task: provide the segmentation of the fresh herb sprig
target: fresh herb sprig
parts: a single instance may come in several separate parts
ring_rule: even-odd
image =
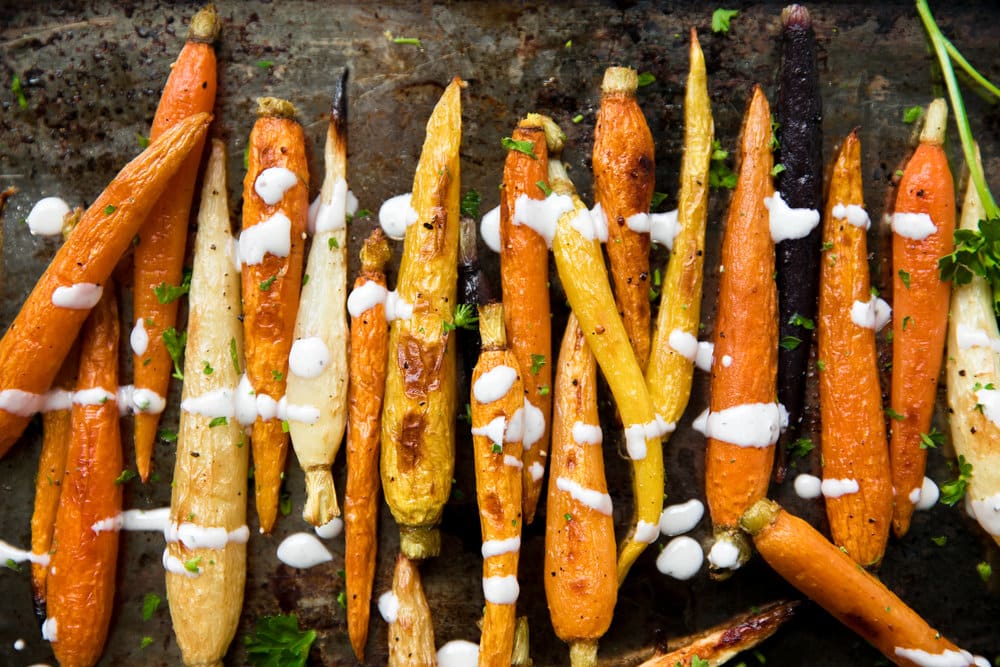
[[[299,629],[298,618],[294,615],[278,615],[259,618],[253,635],[245,637],[245,643],[248,659],[251,664],[263,667],[304,667],[311,647],[317,636],[316,630]]]

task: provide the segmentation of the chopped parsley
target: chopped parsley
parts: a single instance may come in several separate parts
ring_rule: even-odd
[[[534,144],[530,141],[523,141],[515,140],[510,137],[503,137],[501,140],[501,145],[509,151],[512,150],[517,151],[529,156],[532,160],[537,160],[537,157],[534,152]]]
[[[421,47],[421,42],[419,38],[405,37],[397,37],[392,40],[394,44],[405,45],[410,45],[414,46]]]
[[[142,610],[142,617],[143,621],[148,621],[157,610],[162,600],[156,593],[147,593],[143,599]]]
[[[136,477],[136,473],[128,469],[124,469],[114,481],[115,485],[121,485],[126,483],[130,481]]]
[[[264,667],[305,667],[310,648],[317,636],[314,630],[299,629],[298,618],[294,615],[263,616],[257,620],[254,633],[244,638],[248,661],[253,665]]]
[[[206,375],[211,375],[214,371],[214,369],[208,361],[203,361],[203,367],[202,372]]]
[[[709,175],[709,184],[711,188],[719,189],[724,188],[731,189],[735,188],[737,180],[737,176],[727,164],[726,161],[729,155],[729,151],[723,150],[719,141],[714,140]]]
[[[536,376],[540,371],[546,364],[545,356],[540,354],[531,354],[531,373]]]
[[[643,72],[638,75],[638,87],[644,87],[650,85],[655,82],[656,79],[654,75],[648,72]]]
[[[229,347],[230,357],[236,374],[238,375],[242,372],[240,364],[239,355],[236,342],[235,337],[231,337]]]
[[[947,536],[938,536],[936,537],[930,537],[931,541],[938,547],[944,547],[947,542]]]
[[[140,649],[142,650],[153,644],[154,642],[153,638],[149,636],[145,636],[141,638]]]
[[[921,433],[920,436],[921,443],[920,444],[920,449],[931,449],[936,448],[944,444],[944,434],[936,429],[932,427],[930,433]]]
[[[471,304],[459,304],[456,308],[453,322],[443,321],[442,326],[444,332],[449,332],[459,328],[471,330],[476,330],[478,327],[478,319],[477,310],[475,306]]]
[[[892,419],[897,421],[901,421],[905,420],[905,416],[897,412],[891,407],[886,407],[884,411],[886,415],[887,415]]]
[[[191,269],[185,269],[183,273],[182,281],[179,286],[167,285],[165,282],[153,288],[155,294],[160,304],[169,304],[175,301],[182,295],[189,293],[191,285],[192,272]]]
[[[461,216],[476,219],[480,217],[480,210],[481,196],[476,190],[472,189],[463,194],[460,204],[460,208]]]
[[[228,424],[228,419],[224,416],[219,416],[221,417],[216,417],[211,420],[208,425],[212,428],[219,426]]]
[[[553,191],[544,180],[540,180],[536,182],[536,186],[541,190],[543,194],[547,197],[551,195]]]
[[[328,247],[330,250],[339,249],[339,241],[335,237],[331,236],[328,240]]]
[[[150,143],[150,139],[142,134],[137,132],[135,135],[138,144],[141,149],[144,149],[148,147]]]
[[[184,563],[184,569],[190,572],[196,573],[200,571],[199,567],[203,559],[201,556],[199,556],[194,558],[186,560]]]
[[[284,379],[284,373],[276,369],[272,369],[271,373],[273,381],[279,382]]]
[[[338,593],[336,600],[340,606],[345,609],[347,608],[347,603],[346,594],[343,590]]]
[[[774,177],[785,171],[785,166],[781,163],[776,163],[773,167],[770,173],[771,176]]]
[[[28,107],[28,103],[24,93],[20,78],[14,74],[11,85],[11,91],[16,96],[19,107],[25,111]]]
[[[964,455],[959,455],[958,462],[958,477],[955,479],[940,485],[940,502],[947,505],[952,506],[964,497],[968,482],[971,478],[973,470],[972,464],[966,461]]]
[[[264,70],[268,70],[273,67],[273,61],[269,60],[259,60],[256,64],[257,67]]]
[[[815,323],[812,319],[804,317],[798,313],[794,313],[788,322],[790,324],[794,326],[799,326],[807,330],[815,330]]]
[[[549,395],[550,391],[550,389],[548,385],[543,385],[538,388],[538,392],[540,396],[545,396]]]
[[[184,375],[181,369],[180,361],[187,341],[187,332],[178,332],[173,326],[162,333],[162,338],[172,361],[174,366],[174,370],[172,377],[180,380],[184,380]]]
[[[656,210],[666,201],[668,197],[667,193],[658,192],[654,192],[652,196],[650,206],[650,210]]]
[[[569,513],[565,513],[564,516],[564,520],[568,522],[572,521],[573,519],[573,515]]]
[[[158,437],[166,442],[173,442],[177,441],[177,433],[174,431],[166,429],[161,429],[158,434]]]
[[[738,15],[739,10],[734,10],[719,8],[714,11],[712,15],[711,25],[713,33],[729,33],[731,19]]]
[[[21,567],[13,558],[8,558],[5,563],[5,567],[18,573],[22,571]]]
[[[800,338],[793,336],[789,335],[783,337],[779,343],[779,347],[783,349],[791,351],[797,349],[801,345],[802,341]]]
[[[906,271],[901,268],[898,272],[898,275],[906,288],[909,289],[910,287],[910,274]]]
[[[800,437],[793,442],[789,447],[789,452],[797,457],[802,458],[809,454],[815,447],[815,446],[811,439],[806,437]]]
[[[271,277],[264,281],[260,282],[259,287],[261,291],[270,291],[271,288],[277,277],[276,275]]]
[[[503,449],[502,445],[495,443],[493,443],[491,447],[491,452],[494,454],[501,454],[503,453]]]
[[[924,112],[923,107],[916,105],[905,109],[903,116],[903,122],[907,124],[913,124],[921,118]]]
[[[991,577],[992,573],[992,569],[990,564],[984,561],[977,563],[976,568],[978,573],[983,582],[988,582]]]
[[[115,212],[116,208],[114,205],[109,204],[105,207],[104,211],[105,215],[110,215]]]
[[[578,114],[571,119],[574,124],[578,124],[583,121],[584,117],[582,114]]]

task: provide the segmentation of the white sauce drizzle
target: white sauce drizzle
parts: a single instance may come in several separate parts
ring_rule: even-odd
[[[497,540],[488,540],[482,543],[481,552],[483,559],[520,551],[521,539],[518,535],[507,539]]]
[[[355,318],[361,317],[363,313],[373,308],[379,304],[384,304],[387,296],[387,289],[383,286],[374,281],[368,281],[353,289],[349,295],[347,301],[347,306],[349,314]]]
[[[715,569],[738,569],[740,565],[739,560],[739,550],[737,546],[730,541],[725,539],[720,539],[715,542],[711,548],[708,557],[709,562]]]
[[[687,580],[696,575],[701,568],[704,560],[703,550],[697,541],[687,536],[681,536],[671,540],[660,553],[656,560],[656,567],[660,573],[682,581]]]
[[[899,235],[917,241],[922,240],[933,234],[937,231],[937,227],[927,213],[915,213],[897,212],[892,215],[892,220],[891,225],[894,232]]]
[[[559,217],[564,213],[573,213],[575,209],[572,198],[566,195],[552,194],[542,200],[533,199],[523,192],[516,200],[513,215],[511,221],[513,225],[524,225],[532,229],[544,239],[547,246],[551,247]]]
[[[272,206],[280,202],[286,192],[298,183],[298,178],[295,173],[284,167],[271,167],[262,171],[255,180],[254,187],[255,192],[267,205]]]
[[[398,597],[391,591],[387,591],[380,596],[377,604],[379,612],[385,622],[391,624],[397,622],[400,605]]]
[[[272,216],[248,228],[244,228],[239,237],[239,254],[241,262],[248,265],[256,265],[262,263],[266,254],[270,254],[278,257],[287,257],[291,249],[291,221],[285,214],[279,211]]]
[[[299,532],[286,537],[277,548],[277,556],[280,561],[294,568],[305,569],[333,560],[332,554],[314,534]]]
[[[406,193],[389,198],[381,205],[378,216],[380,224],[386,235],[395,240],[401,240],[405,238],[406,231],[409,226],[417,222],[418,214],[412,207],[412,193]]]
[[[26,561],[45,566],[50,563],[50,554],[35,554],[31,552],[17,548],[0,539],[0,561],[11,561],[18,563]]]
[[[199,577],[202,571],[200,565],[192,564],[191,568],[188,568],[185,563],[175,556],[169,553],[169,549],[165,549],[162,556],[162,565],[165,571],[174,574],[182,575],[191,578]]]
[[[577,482],[564,477],[558,477],[556,481],[556,488],[567,493],[575,500],[581,504],[607,516],[612,516],[613,508],[611,498],[609,494],[590,489],[586,489]]]
[[[839,498],[846,495],[857,493],[860,489],[858,481],[854,479],[848,478],[839,479],[835,478],[827,478],[822,481],[821,486],[822,495],[826,498]]]
[[[640,519],[637,523],[633,536],[634,541],[649,544],[655,542],[659,536],[659,528],[658,524],[647,522]]]
[[[314,378],[320,376],[330,360],[330,353],[323,339],[318,337],[310,337],[294,340],[289,356],[289,371],[297,377],[306,378]]]
[[[868,302],[854,301],[851,310],[851,318],[854,323],[860,327],[879,331],[890,321],[892,310],[888,303],[878,297],[872,296]]]
[[[918,492],[918,497],[916,503],[914,501],[915,509],[923,511],[928,510],[935,506],[939,499],[940,495],[939,489],[935,482],[925,475],[922,485],[919,489],[913,489]],[[913,494],[911,491],[911,500]]]
[[[704,513],[704,505],[699,499],[692,499],[684,503],[671,505],[664,508],[660,515],[659,526],[660,532],[666,536],[671,537],[687,533],[696,527],[703,517]]]
[[[596,219],[592,212],[585,209],[578,209],[569,222],[570,226],[586,239],[591,241],[596,240],[602,242],[606,242],[607,238],[607,230],[606,221],[602,222]]]
[[[692,427],[706,436],[742,447],[766,447],[774,445],[781,431],[787,427],[788,417],[784,407],[776,403],[754,403],[734,406],[718,412],[706,410],[694,420]]]
[[[117,394],[109,391],[101,387],[92,387],[94,388],[83,389],[75,391],[73,395],[73,403],[78,405],[87,406],[102,405],[108,402],[117,400]]]
[[[347,213],[353,214],[356,210],[356,198],[354,201],[353,212],[350,199],[354,197],[348,190],[346,181],[342,178],[338,178],[334,184],[332,198],[329,204],[321,203],[317,212],[314,229],[314,234],[322,234],[341,230],[346,228]]]
[[[842,220],[846,219],[848,223],[856,227],[868,230],[871,224],[870,217],[866,211],[862,206],[855,204],[850,204],[846,205],[839,203],[833,207],[832,212],[833,218]]]
[[[710,372],[714,361],[714,343],[705,341],[699,341],[695,362],[696,367],[705,372]]]
[[[477,380],[472,387],[475,400],[482,404],[487,404],[499,400],[508,394],[518,376],[517,370],[507,365],[500,365],[482,374]]]
[[[674,242],[677,235],[681,230],[679,222],[678,209],[661,213],[650,213],[650,227],[651,241],[664,246],[673,251]]]
[[[1000,390],[994,389],[985,389],[980,389],[975,392],[976,401],[977,405],[982,405],[983,415],[994,424],[1000,426]]]
[[[818,224],[820,220],[819,212],[815,209],[799,208],[790,208],[781,196],[780,192],[776,191],[773,196],[764,198],[764,205],[769,211],[769,223],[772,240],[777,243],[787,240],[800,239],[806,237]]]
[[[56,619],[53,617],[47,617],[41,627],[41,633],[42,639],[50,642],[54,642],[58,641],[58,627]]]
[[[471,667],[478,664],[479,656],[479,645],[465,640],[452,640],[443,645],[437,652],[437,661],[438,667]]]
[[[600,425],[595,425],[587,424],[581,421],[576,421],[572,428],[572,437],[577,444],[584,445],[600,445],[603,441],[603,435]]]
[[[1000,536],[1000,492],[979,500],[972,500],[970,504],[974,517],[989,534],[995,536]]]
[[[722,356],[721,362],[724,367],[730,367],[734,359],[728,354]]]
[[[192,414],[196,414],[210,418],[218,418],[222,417],[229,418],[234,417],[236,409],[233,390],[225,388],[218,388],[201,395],[187,398],[181,401],[181,410]]]
[[[41,405],[42,395],[37,394],[16,389],[8,389],[0,391],[0,408],[11,414],[22,417],[29,417],[40,410]]]
[[[328,523],[314,527],[314,531],[319,538],[327,539],[331,539],[340,535],[343,529],[344,523],[343,519],[339,517],[334,517]]]
[[[235,399],[235,408],[234,415],[239,423],[244,426],[253,424],[257,416],[256,399],[254,390],[247,375],[244,373],[237,387]]]
[[[537,482],[537,481],[541,480],[544,474],[544,466],[540,462],[536,461],[531,463],[529,467],[529,471],[532,477],[533,481]]]
[[[470,429],[473,436],[485,436],[494,444],[502,447],[504,440],[504,435],[506,428],[506,420],[503,416],[499,416],[491,420],[486,426]]]
[[[545,417],[541,410],[535,406],[527,399],[525,399],[522,415],[523,423],[522,444],[525,451],[529,451],[544,435],[546,426]]]
[[[961,349],[968,349],[974,347],[980,347],[989,348],[995,350],[1000,350],[1000,342],[992,338],[987,331],[959,323],[956,332],[956,341]]]
[[[30,233],[37,236],[53,236],[61,234],[65,217],[71,210],[68,204],[62,199],[58,197],[46,197],[35,203],[26,219]]]
[[[683,357],[693,362],[695,360],[698,350],[698,342],[696,337],[690,333],[679,329],[675,329],[670,332],[668,339],[668,343],[671,348]]]
[[[391,322],[395,320],[410,320],[413,314],[413,305],[407,302],[399,295],[397,291],[390,291],[386,293],[385,308],[386,321]]]
[[[149,337],[144,325],[144,319],[138,318],[135,325],[131,331],[130,336],[130,345],[134,354],[140,356],[147,352],[149,341]]]
[[[136,388],[131,385],[126,385],[119,388],[117,397],[120,413],[125,414],[130,411],[136,413],[159,414],[163,412],[166,406],[166,399],[150,389]]]
[[[800,498],[807,499],[813,499],[822,496],[822,482],[818,477],[808,474],[800,474],[795,478],[794,485],[795,492]]]
[[[483,216],[480,227],[480,235],[487,246],[496,253],[501,253],[500,226],[500,207],[498,206],[489,211]]]
[[[92,283],[77,283],[68,287],[62,286],[56,288],[52,295],[52,302],[54,306],[76,310],[90,310],[100,301],[103,291],[102,286]]]
[[[483,577],[483,586],[484,596],[487,601],[493,604],[504,605],[516,603],[519,595],[519,588],[517,577],[513,575],[503,576]]]
[[[658,413],[653,420],[644,424],[637,424],[629,426],[625,430],[627,452],[632,460],[641,460],[645,458],[647,451],[647,440],[659,438],[675,430],[675,424],[666,422]]]
[[[22,651],[25,647],[25,641],[20,638],[15,640],[13,644],[13,648],[18,652]]]
[[[519,469],[523,469],[523,462],[515,456],[508,454],[504,454],[504,465],[512,467]]]
[[[899,657],[914,663],[920,667],[966,667],[971,663],[977,665],[981,664],[968,651],[946,649],[941,653],[930,653],[921,649],[911,649],[900,647],[895,647],[894,654]]]

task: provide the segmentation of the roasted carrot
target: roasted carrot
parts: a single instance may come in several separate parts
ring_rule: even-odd
[[[948,109],[944,99],[935,99],[928,108],[919,146],[905,168],[898,189],[893,216],[893,359],[891,397],[892,413],[890,451],[893,487],[896,493],[892,529],[898,538],[906,534],[919,493],[913,493],[922,487],[926,462],[926,449],[921,447],[921,435],[929,432],[933,413],[945,339],[951,285],[940,279],[937,264],[939,258],[952,252],[955,221],[955,199],[953,181],[943,147]]]
[[[796,588],[870,643],[895,664],[916,667],[930,664],[973,665],[974,657],[945,638],[872,575],[803,520],[788,513],[772,500],[760,499],[740,518],[740,525],[752,535],[757,550],[770,566]]]
[[[553,192],[572,198],[574,210],[559,216],[553,244],[553,250],[560,278],[573,311],[578,319],[587,341],[611,389],[625,428],[627,454],[632,462],[635,523],[620,546],[617,564],[617,578],[620,585],[632,565],[648,544],[656,540],[659,534],[658,523],[663,501],[664,477],[661,437],[675,427],[656,415],[640,368],[615,304],[605,268],[598,230],[586,207],[577,195],[561,161],[553,156],[558,154],[564,134],[547,118],[546,134],[550,149],[549,178]]]
[[[955,487],[965,484],[970,508],[983,529],[1000,543],[1000,418],[996,411],[997,388],[1000,384],[995,346],[1000,339],[990,284],[981,276],[972,276],[969,282],[961,285],[956,281],[952,294],[947,357],[947,394],[951,440],[957,455],[962,456],[973,469],[967,481],[960,477]],[[964,230],[979,230],[980,220],[988,219],[974,182],[970,178],[962,208],[960,227]],[[980,162],[977,149],[976,161]]]
[[[244,432],[236,417],[234,396],[242,373],[243,345],[240,312],[240,281],[231,256],[232,243],[226,182],[226,156],[224,143],[213,139],[201,199],[191,281],[183,395],[172,485],[170,523],[178,529],[179,540],[169,542],[165,551],[166,585],[175,636],[186,666],[219,667],[236,632],[241,611],[246,573],[246,545],[249,533],[246,523],[248,449]]]
[[[507,666],[511,664],[516,622],[516,603],[519,591],[517,574],[522,526],[522,450],[523,422],[516,424],[516,414],[524,412],[524,389],[515,353],[508,348],[504,323],[504,307],[500,304],[489,304],[479,308],[479,317],[482,351],[471,378],[471,411],[477,498],[481,525],[485,606],[479,655],[479,666]]]
[[[557,636],[570,644],[570,660],[573,665],[596,665],[598,641],[609,628],[617,599],[616,554],[614,526],[604,469],[601,430],[598,415],[597,375],[596,362],[575,316],[571,312],[561,346],[555,384],[553,431],[546,519],[544,576],[546,597],[553,627]],[[598,503],[589,502],[589,498],[600,498]]]
[[[675,239],[663,282],[662,294],[646,374],[647,386],[656,411],[669,423],[680,419],[688,403],[693,379],[694,354],[690,350],[678,351],[670,342],[681,347],[683,341],[695,342],[699,332],[702,291],[710,164],[713,151],[714,126],[708,93],[705,63],[696,30],[691,28],[690,67],[685,96],[685,133],[678,212],[679,231]]]
[[[706,495],[713,523],[715,542],[708,558],[714,573],[720,577],[749,559],[750,547],[737,525],[740,515],[757,500],[766,496],[781,421],[776,396],[777,352],[777,298],[774,277],[774,248],[765,201],[773,192],[770,173],[772,168],[770,109],[762,89],[755,87],[744,121],[739,150],[740,171],[727,214],[720,269],[718,307],[714,339],[715,362],[712,367],[710,409],[700,420],[708,440],[706,455]]]
[[[388,666],[393,667],[424,667],[436,665],[436,655],[433,628],[430,610],[425,597],[417,566],[402,554],[398,554],[393,574],[391,599],[380,599],[380,607],[389,625],[388,631],[389,653]]]
[[[385,305],[376,301],[368,307],[363,298],[366,291],[375,290],[384,293],[386,286],[385,267],[391,257],[389,245],[377,226],[366,241],[361,253],[361,272],[354,283],[355,298],[347,301],[351,310],[347,442],[347,477],[344,503],[345,569],[348,631],[355,654],[363,663],[368,632],[371,596],[376,560],[380,481],[379,477],[380,421],[388,352],[388,327],[385,317]]]
[[[142,481],[148,480],[154,443],[161,412],[164,405],[173,365],[162,334],[176,325],[179,294],[170,288],[181,285],[191,205],[204,144],[203,138],[193,148],[140,229],[134,253],[134,276],[133,307],[136,326],[146,333],[137,340],[149,342],[132,347],[135,388],[153,393],[159,400],[148,401],[149,409],[136,409],[134,437],[137,468]],[[213,5],[207,5],[192,18],[187,41],[176,61],[172,65],[150,132],[150,140],[154,141],[173,125],[191,115],[213,110],[217,85],[216,59],[212,43],[219,35],[221,21]]]
[[[347,206],[347,104],[345,71],[335,89],[325,147],[326,174],[321,192],[315,232],[306,267],[308,282],[303,284],[292,344],[286,394],[289,407],[288,421],[291,439],[300,466],[306,477],[306,500],[302,517],[311,525],[322,526],[340,514],[331,469],[343,439],[347,413],[347,349],[348,337],[346,316],[347,260],[346,210]],[[297,410],[307,414],[292,414],[293,405]]]
[[[203,137],[211,118],[208,114],[196,114],[174,126],[125,167],[83,215],[72,235],[57,253],[35,286],[0,342],[0,456],[4,455],[19,437],[32,414],[40,408],[41,395],[51,385],[90,309],[97,303],[101,290],[119,259],[132,244],[132,240],[154,204],[189,154]]]
[[[804,400],[806,371],[815,323],[820,264],[820,214],[823,184],[822,133],[822,107],[816,53],[816,38],[808,9],[793,3],[782,10],[781,57],[775,113],[777,125],[773,130],[776,139],[777,161],[784,167],[775,178],[775,188],[786,206],[793,209],[796,223],[778,231],[775,248],[778,291],[779,332],[778,369],[778,400],[788,411],[789,428],[780,440],[775,471],[776,482],[783,481],[786,469],[785,444],[798,435]],[[777,201],[772,203],[772,216],[776,205],[783,209]]]
[[[846,137],[832,170],[823,225],[823,241],[828,247],[821,267],[817,354],[825,366],[819,377],[824,487],[826,507],[833,541],[862,566],[878,566],[884,552],[892,513],[892,490],[888,472],[889,460],[874,333],[879,325],[881,303],[870,292],[866,234],[871,221],[864,209],[860,142],[856,130]]]
[[[444,324],[452,322],[456,298],[460,178],[459,148],[461,141],[461,89],[465,83],[456,77],[444,92],[428,121],[425,141],[414,179],[412,204],[418,220],[407,228],[397,287],[399,299],[413,310],[409,319],[396,318],[391,325],[385,395],[382,420],[381,475],[386,500],[400,528],[400,549],[408,558],[421,559],[436,555],[441,547],[437,525],[450,494],[454,468],[455,346]]]
[[[51,641],[53,651],[60,664],[66,667],[87,667],[96,663],[102,653],[110,623],[114,598],[116,565],[119,536],[116,525],[122,506],[122,486],[115,481],[121,472],[123,460],[117,401],[119,324],[114,285],[109,280],[83,331],[79,371],[72,407],[71,434],[53,540],[55,547],[47,580],[47,616],[42,634]],[[70,238],[70,243],[82,232],[79,228]]]
[[[243,229],[240,239],[245,344],[246,348],[246,374],[256,400],[257,416],[253,423],[252,444],[257,509],[262,533],[270,533],[276,518],[280,487],[288,444],[287,427],[275,404],[285,393],[289,354],[292,343],[302,277],[303,243],[308,211],[308,171],[302,127],[294,120],[295,110],[291,103],[275,98],[259,98],[258,117],[250,136],[248,169],[244,182]]]
[[[601,207],[608,221],[608,237],[607,250],[617,303],[641,370],[645,370],[649,358],[651,321],[649,297],[650,281],[650,263],[649,210],[655,182],[655,159],[652,135],[636,99],[638,73],[631,68],[611,67],[605,70],[600,109],[597,115],[592,156],[595,200]]]
[[[522,148],[508,151],[505,162],[500,206],[501,276],[505,323],[511,349],[517,358],[524,386],[526,414],[535,413],[539,428],[528,428],[524,434],[523,502],[525,523],[532,523],[540,492],[550,436],[552,360],[548,278],[548,250],[546,240],[535,223],[541,217],[531,212],[531,200],[546,200],[546,193],[539,184],[545,185],[548,178],[547,147],[541,121],[536,114],[529,114],[513,132],[513,141]]]

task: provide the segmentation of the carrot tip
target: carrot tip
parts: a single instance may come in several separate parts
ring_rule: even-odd
[[[744,513],[739,522],[742,529],[748,532],[750,535],[755,536],[766,527],[775,521],[781,508],[777,503],[768,499],[760,499]]]
[[[412,526],[400,525],[400,550],[403,556],[411,560],[422,560],[439,555],[441,541],[440,532],[436,527],[424,526]]]
[[[214,4],[209,4],[196,13],[191,21],[188,38],[189,40],[207,43],[212,43],[217,40],[221,31],[221,21],[215,8]]]
[[[294,119],[297,113],[295,106],[290,102],[281,98],[271,97],[261,97],[257,99],[257,115],[260,117],[272,117]]]
[[[346,132],[348,119],[347,94],[347,85],[349,74],[349,70],[345,67],[335,86],[331,106],[331,119],[336,131],[342,135]]]
[[[634,95],[638,88],[638,74],[636,70],[626,67],[609,67],[605,72],[604,78],[602,84],[602,93],[605,95],[621,94],[630,95]]]
[[[547,148],[550,157],[559,157],[565,144],[566,135],[551,117],[539,114],[531,114],[528,116],[536,116],[545,132]]]
[[[385,266],[391,258],[391,251],[388,241],[385,236],[380,227],[376,226],[366,240],[359,254],[363,271],[374,272],[382,272]]]
[[[593,667],[597,665],[597,656],[598,642],[595,640],[580,640],[570,643],[570,663],[572,667]]]

